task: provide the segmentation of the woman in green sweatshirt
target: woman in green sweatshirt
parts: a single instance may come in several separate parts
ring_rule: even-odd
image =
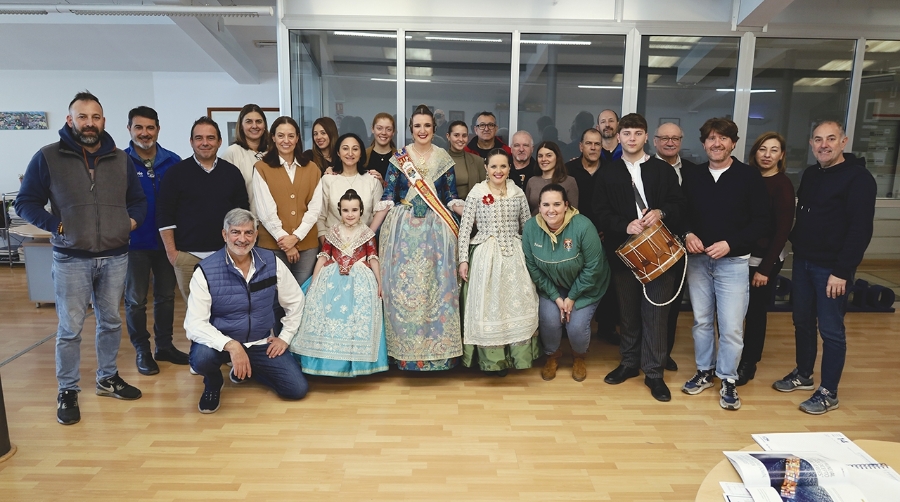
[[[589,346],[591,334],[590,323],[599,302],[606,291],[610,276],[609,267],[596,229],[587,217],[579,214],[577,209],[570,207],[565,189],[557,184],[549,184],[540,191],[539,213],[527,222],[523,230],[522,243],[527,267],[539,294],[539,330],[542,344],[548,359],[541,373],[543,380],[552,380],[555,376],[559,360],[562,329],[565,325],[573,354],[573,379],[580,382],[586,378],[585,356]]]

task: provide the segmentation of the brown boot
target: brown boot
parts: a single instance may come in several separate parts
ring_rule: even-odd
[[[541,371],[541,376],[543,380],[547,381],[551,380],[555,378],[558,366],[558,360],[561,355],[561,350],[558,350],[551,354],[547,355],[547,360],[544,366]]]
[[[574,357],[573,365],[572,376],[575,381],[580,382],[586,379],[587,374],[586,370],[585,359],[585,353],[573,353],[573,359]]]

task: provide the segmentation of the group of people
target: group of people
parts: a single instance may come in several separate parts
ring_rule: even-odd
[[[797,368],[773,386],[779,390],[813,389],[817,321],[825,343],[821,385],[801,409],[818,414],[837,407],[837,388],[845,352],[843,316],[847,287],[871,237],[875,185],[862,160],[841,152],[847,140],[839,124],[829,121],[816,125],[811,143],[818,162],[804,173],[793,232],[794,190],[784,172],[785,140],[775,132],[762,135],[751,149],[749,166],[730,156],[738,139],[736,125],[728,119],[709,119],[699,131],[710,162],[697,166],[678,156],[683,133],[676,124],[662,124],[655,133],[656,156],[645,154],[649,128],[641,115],[601,111],[597,125],[582,132],[578,157],[567,162],[557,143],[545,140],[535,148],[529,132],[517,131],[507,146],[498,135],[495,115],[484,111],[475,117],[473,137],[463,121],[446,124],[446,150],[434,144],[436,120],[428,105],[417,106],[409,120],[411,143],[398,149],[394,143],[395,119],[385,112],[374,116],[371,145],[353,132],[338,135],[336,123],[326,116],[314,122],[311,149],[303,150],[299,124],[285,115],[269,123],[258,105],[245,105],[239,116],[234,142],[220,159],[221,131],[213,120],[201,116],[190,128],[191,157],[183,160],[158,144],[159,116],[145,105],[129,111],[130,146],[120,151],[107,132],[100,99],[85,91],[73,98],[59,140],[34,154],[15,203],[20,216],[51,233],[57,315],[57,420],[63,424],[77,424],[81,330],[91,302],[97,319],[97,395],[137,400],[142,392],[119,377],[116,365],[121,329],[118,305],[124,293],[127,326],[140,374],[159,374],[159,360],[186,366],[205,380],[198,411],[209,414],[219,409],[225,363],[230,381],[239,384],[252,377],[286,399],[302,399],[309,390],[304,374],[350,377],[386,371],[391,363],[406,371],[437,371],[464,364],[501,377],[547,356],[540,375],[547,381],[556,377],[564,333],[573,353],[572,378],[584,381],[593,318],[607,334],[620,325],[621,364],[604,378],[617,385],[643,372],[653,398],[671,400],[662,372],[678,368],[670,357],[685,273],[694,313],[695,374],[681,389],[695,395],[721,380],[720,405],[727,410],[741,407],[736,387],[754,378],[765,335],[765,318],[789,233],[794,246],[794,317],[797,334]],[[614,254],[622,242],[662,223],[684,240],[689,256],[644,287]],[[184,327],[191,346],[188,354],[175,347],[172,339],[176,285],[187,304]],[[150,277],[153,281],[155,350],[151,353],[146,307]]]

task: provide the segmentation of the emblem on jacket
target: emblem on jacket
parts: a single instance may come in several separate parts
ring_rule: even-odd
[[[572,250],[572,239],[568,238],[567,238],[565,239],[564,240],[564,248],[567,250]]]

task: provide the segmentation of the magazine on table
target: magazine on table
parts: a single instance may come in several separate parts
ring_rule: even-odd
[[[841,432],[809,432],[807,433],[787,433],[751,434],[753,439],[764,451],[792,451],[815,452],[820,456],[847,464],[854,464],[877,463],[877,461]]]
[[[871,462],[850,464],[825,457],[815,452],[740,451],[724,453],[738,473],[754,502],[881,502],[896,501],[900,488],[900,479],[895,471],[885,464]]]

